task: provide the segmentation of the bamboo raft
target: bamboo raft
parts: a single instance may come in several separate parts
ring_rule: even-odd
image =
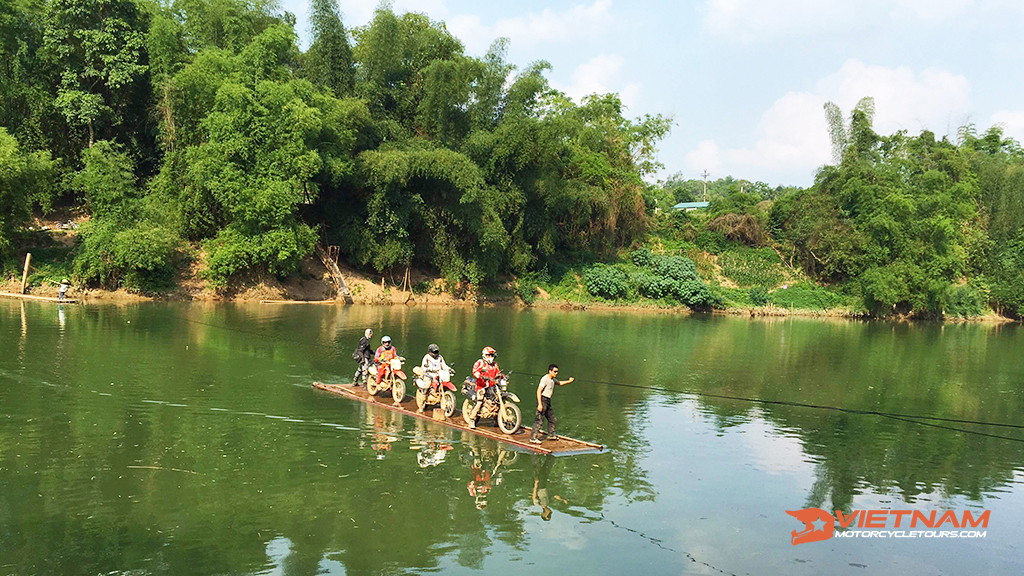
[[[531,428],[527,426],[521,427],[519,431],[512,435],[503,434],[495,427],[486,426],[487,420],[482,420],[481,425],[474,429],[468,427],[458,410],[451,418],[439,419],[432,416],[432,409],[420,414],[416,412],[417,406],[414,398],[407,395],[399,405],[395,405],[390,395],[385,396],[370,397],[365,388],[348,385],[328,384],[313,382],[312,386],[320,390],[397,412],[412,417],[430,421],[467,432],[494,439],[535,453],[550,454],[558,456],[600,452],[604,451],[605,446],[559,435],[558,440],[546,440],[541,444],[529,443]]]
[[[62,300],[56,297],[37,296],[35,295],[23,294],[4,292],[0,292],[0,297],[5,297],[39,301],[55,302],[69,304],[77,303],[77,299],[71,299],[67,298]]]

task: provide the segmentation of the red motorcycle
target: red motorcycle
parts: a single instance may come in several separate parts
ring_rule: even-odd
[[[416,400],[418,408],[418,412],[422,413],[427,405],[440,406],[446,418],[452,417],[456,408],[455,387],[451,380],[454,370],[439,370],[437,379],[431,379],[424,372],[422,368],[418,366],[412,370],[418,377],[415,381],[417,387],[416,394]]]
[[[390,390],[395,404],[400,404],[404,398],[406,389],[405,382],[407,378],[406,374],[402,371],[402,367],[404,360],[403,356],[389,360],[382,380],[378,384],[372,375],[367,380],[367,391],[371,397],[374,396],[379,392]]]

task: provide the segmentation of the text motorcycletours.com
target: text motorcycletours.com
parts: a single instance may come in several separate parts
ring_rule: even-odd
[[[837,538],[985,538],[988,531],[915,531],[893,530],[848,530],[846,531],[837,531],[833,536]]]
[[[863,539],[886,538],[950,538],[962,539],[986,537],[991,511],[985,510],[977,513],[967,510],[959,512],[952,510],[939,511],[897,510],[855,510],[847,513],[837,509],[834,514],[819,508],[807,508],[800,510],[785,512],[804,524],[804,529],[791,531],[791,543],[795,545],[834,538],[859,538]]]

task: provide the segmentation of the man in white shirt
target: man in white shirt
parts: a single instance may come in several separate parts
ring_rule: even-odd
[[[574,381],[573,377],[561,381],[556,378],[559,371],[557,364],[550,364],[546,375],[542,377],[538,386],[536,395],[537,399],[537,412],[532,429],[530,443],[541,444],[540,430],[543,419],[547,419],[547,440],[558,440],[556,433],[557,419],[554,414],[551,403],[551,398],[555,386],[563,386]]]

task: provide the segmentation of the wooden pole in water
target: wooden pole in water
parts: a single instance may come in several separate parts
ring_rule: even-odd
[[[31,257],[31,253],[27,253],[26,256],[21,287],[21,293],[24,294],[26,293],[27,278],[30,266]]]

